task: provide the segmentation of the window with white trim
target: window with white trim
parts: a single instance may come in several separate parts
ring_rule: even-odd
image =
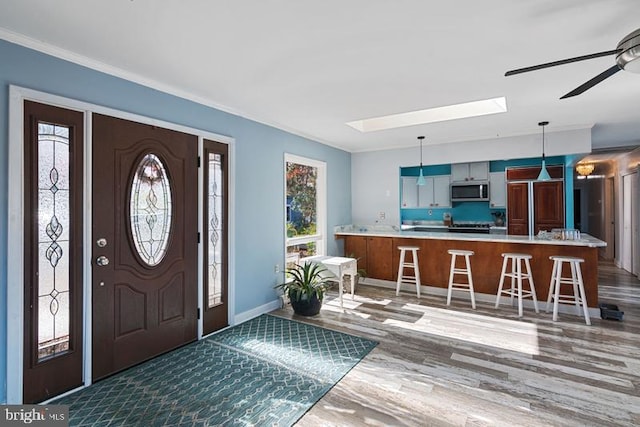
[[[285,154],[285,231],[286,262],[287,268],[295,263],[301,258],[314,255],[326,255],[326,162],[319,161],[289,154]]]

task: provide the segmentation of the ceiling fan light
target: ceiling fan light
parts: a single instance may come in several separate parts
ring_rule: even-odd
[[[587,176],[591,174],[594,170],[596,166],[592,163],[582,163],[577,165],[576,165],[575,169],[580,176]]]
[[[640,73],[640,28],[625,37],[618,45],[618,49],[620,52],[616,58],[616,61],[619,67],[624,70],[635,73]]]
[[[638,57],[637,57],[630,61],[626,63],[625,67],[623,69],[630,72],[635,73],[640,73],[640,52],[638,52]]]

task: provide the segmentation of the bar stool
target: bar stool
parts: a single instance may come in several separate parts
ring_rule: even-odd
[[[447,251],[451,256],[451,264],[448,287],[447,302],[447,306],[449,306],[453,289],[465,291],[469,292],[473,309],[476,309],[470,261],[470,256],[474,255],[474,251],[451,249]],[[467,276],[467,283],[454,283],[454,274],[463,274]],[[465,264],[465,268],[456,268],[456,256],[464,256]]]
[[[576,307],[578,315],[580,315],[580,307],[581,305],[586,324],[591,325],[587,304],[580,263],[584,262],[584,259],[575,257],[563,256],[550,256],[549,258],[554,261],[551,277],[546,312],[549,312],[549,307],[553,298],[553,321],[557,321],[558,303],[574,303]],[[573,294],[560,294],[560,288],[562,284],[571,284],[573,289]],[[562,274],[563,263],[568,263],[570,267],[571,277],[563,277]]]
[[[416,287],[417,297],[420,298],[420,287],[421,285],[417,251],[421,248],[413,246],[397,246],[400,251],[400,259],[397,279],[396,296],[399,295],[400,288],[402,283],[415,284]],[[412,253],[412,258],[411,262],[405,262],[405,255],[408,250]],[[405,268],[414,268],[413,276],[404,275]]]
[[[531,270],[530,261],[533,257],[529,254],[515,253],[502,253],[503,261],[499,285],[496,299],[495,308],[499,307],[501,295],[504,294],[511,296],[511,304],[513,305],[514,296],[518,298],[518,311],[519,317],[523,317],[523,298],[530,297],[532,298],[536,313],[539,313],[537,298]],[[507,289],[503,289],[505,277],[511,277],[511,286]],[[522,286],[525,279],[529,281],[529,291],[523,290]],[[511,271],[507,271],[508,262],[511,261]],[[523,272],[523,262],[525,267]]]

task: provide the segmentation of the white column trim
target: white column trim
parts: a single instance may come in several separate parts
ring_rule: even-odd
[[[23,280],[24,276],[24,214],[23,210],[24,178],[23,125],[23,111],[24,99],[22,93],[11,85],[9,91],[9,135],[8,158],[8,216],[7,249],[7,317],[6,368],[6,398],[8,404],[22,404],[23,356],[24,324],[23,320],[24,292]]]

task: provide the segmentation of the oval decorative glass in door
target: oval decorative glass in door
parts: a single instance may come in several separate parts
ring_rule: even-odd
[[[130,223],[133,240],[136,250],[143,262],[150,266],[156,266],[161,262],[166,253],[171,229],[172,211],[172,201],[170,185],[165,166],[156,155],[149,153],[143,157],[137,167],[131,184],[130,201]]]

